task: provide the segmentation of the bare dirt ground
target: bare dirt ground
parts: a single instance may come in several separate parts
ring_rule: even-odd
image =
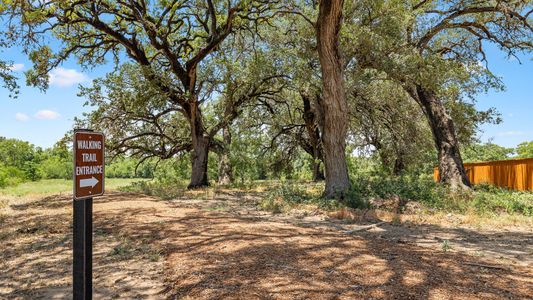
[[[492,230],[463,227],[391,222],[374,222],[375,226],[368,226],[369,222],[344,222],[322,214],[305,212],[277,215],[256,210],[252,196],[234,191],[220,191],[215,195],[168,201],[142,195],[116,192],[94,200],[94,299],[406,299],[531,299],[533,294],[533,235],[531,227]],[[0,299],[67,299],[71,297],[72,236],[71,231],[72,200],[68,194],[44,198],[14,199],[0,217]]]

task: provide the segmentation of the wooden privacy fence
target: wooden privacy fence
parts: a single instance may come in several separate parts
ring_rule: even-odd
[[[529,158],[527,159],[519,159],[496,161],[473,163],[465,163],[464,165],[469,179],[472,184],[488,183],[489,184],[501,187],[518,190],[528,190],[533,191],[533,158]],[[440,179],[438,168],[434,168],[434,178],[436,182]]]

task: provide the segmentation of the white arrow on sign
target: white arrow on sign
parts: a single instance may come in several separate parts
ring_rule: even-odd
[[[93,187],[99,182],[96,178],[92,177],[88,179],[80,179],[80,188],[87,187],[95,188]]]

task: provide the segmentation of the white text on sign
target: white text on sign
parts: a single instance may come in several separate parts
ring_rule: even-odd
[[[76,167],[76,175],[86,175],[103,174],[103,166],[99,165],[100,166],[82,166]],[[77,143],[78,149],[91,150],[98,150],[102,149],[102,142],[98,141],[78,140]],[[82,162],[98,162],[97,158],[96,153],[82,153]]]
[[[86,166],[76,167],[76,175],[85,175],[102,174],[103,172],[103,166],[99,165],[101,166]]]
[[[90,131],[91,130],[77,130],[74,135],[74,152],[74,199],[78,200],[103,195],[104,191],[105,171],[105,139],[103,134]]]
[[[83,162],[97,162],[96,155],[95,153],[82,153],[82,158]]]
[[[102,149],[102,142],[100,141],[91,141],[83,140],[79,140],[77,141],[78,149],[90,149],[88,150],[94,149],[98,149],[98,150]]]

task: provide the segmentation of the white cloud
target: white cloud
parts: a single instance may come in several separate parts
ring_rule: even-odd
[[[49,75],[49,84],[53,86],[63,87],[67,87],[87,81],[89,78],[84,74],[79,72],[74,69],[67,69],[59,67],[52,70]]]
[[[20,71],[24,69],[24,64],[20,64],[20,63],[18,64],[14,64],[9,67],[10,70],[13,71]]]
[[[21,113],[16,113],[15,116],[16,120],[21,121],[26,121],[30,119],[30,118],[27,114]]]
[[[508,131],[504,132],[500,132],[496,135],[501,137],[506,136],[521,136],[526,134],[525,132],[521,131]]]
[[[39,110],[35,115],[35,116],[37,119],[46,120],[51,120],[56,119],[60,117],[60,114],[57,112],[50,110]]]

